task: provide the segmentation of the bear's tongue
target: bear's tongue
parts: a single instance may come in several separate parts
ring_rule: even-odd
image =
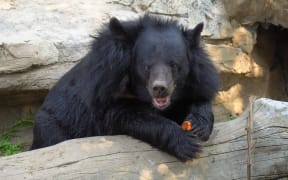
[[[160,106],[165,106],[168,102],[168,97],[163,97],[165,98],[154,98],[154,102],[159,106],[162,107]]]

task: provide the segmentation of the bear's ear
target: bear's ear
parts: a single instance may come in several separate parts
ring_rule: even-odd
[[[122,39],[123,39],[123,40],[128,38],[128,33],[127,33],[122,25],[118,19],[114,17],[113,16],[110,20],[109,24],[109,28],[113,35],[115,35],[117,38]]]
[[[200,43],[201,37],[201,33],[203,29],[204,24],[203,23],[202,21],[201,23],[200,23],[193,28],[195,29],[192,29],[184,30],[183,35],[184,33],[184,36],[187,40],[189,44],[190,47],[194,47],[199,45]]]

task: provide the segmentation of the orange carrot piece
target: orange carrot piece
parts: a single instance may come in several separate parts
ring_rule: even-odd
[[[182,128],[182,130],[187,131],[193,130],[192,129],[192,123],[189,121],[187,120],[183,122],[181,126]]]

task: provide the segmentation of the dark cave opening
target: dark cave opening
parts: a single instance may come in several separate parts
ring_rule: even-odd
[[[264,68],[266,72],[267,86],[265,94],[266,97],[270,98],[275,100],[288,101],[288,29],[278,26],[270,24],[266,24],[260,23],[257,29],[257,42],[255,46],[255,49],[258,53],[261,58],[261,62],[257,62]]]

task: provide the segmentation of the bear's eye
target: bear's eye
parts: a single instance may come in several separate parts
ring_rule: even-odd
[[[179,69],[178,63],[177,65],[175,62],[170,62],[170,67],[174,70],[178,71]]]
[[[149,65],[145,65],[144,68],[144,69],[147,73],[150,69],[150,66]]]

